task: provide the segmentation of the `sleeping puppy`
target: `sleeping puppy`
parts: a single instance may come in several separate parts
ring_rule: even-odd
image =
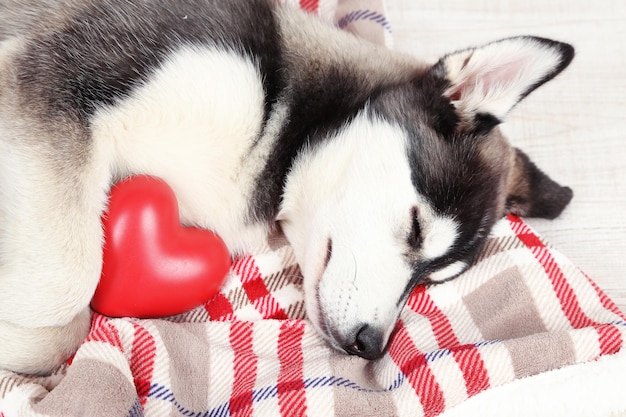
[[[369,359],[380,357],[410,290],[420,283],[445,281],[463,273],[482,246],[493,224],[506,213],[551,218],[560,215],[573,193],[549,179],[520,151],[511,147],[498,128],[510,109],[534,90],[568,66],[575,52],[568,44],[535,37],[515,37],[452,53],[431,65],[359,40],[295,9],[267,0],[84,0],[72,2],[8,0],[0,10],[3,29],[0,47],[0,343],[0,368],[29,373],[49,373],[74,352],[89,330],[89,304],[101,273],[103,235],[101,220],[111,184],[134,173],[161,176],[176,192],[182,223],[216,231],[235,255],[247,252],[280,228],[287,235],[303,274],[307,314],[313,325],[333,348]]]

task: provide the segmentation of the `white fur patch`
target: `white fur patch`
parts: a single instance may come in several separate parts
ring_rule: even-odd
[[[74,169],[72,176],[62,174],[50,160],[57,150],[48,144],[63,140],[71,142],[72,138],[62,137],[52,128],[46,140],[42,140],[36,127],[24,129],[19,118],[11,119],[0,109],[0,320],[24,327],[62,326],[72,321],[89,303],[100,277],[102,257],[102,229],[100,218],[105,202],[109,179],[108,167],[99,163],[80,165],[70,157],[63,157],[67,170]],[[98,147],[83,155],[98,160],[102,160]],[[30,147],[24,144],[34,140],[40,141],[37,147]]]
[[[175,191],[179,204],[182,222],[216,231],[233,252],[241,252],[258,244],[268,233],[265,225],[248,226],[246,220],[249,202],[257,172],[262,169],[264,161],[248,157],[253,141],[257,139],[263,122],[264,94],[259,70],[253,62],[233,52],[203,47],[188,46],[174,53],[164,65],[156,71],[150,81],[136,91],[133,96],[115,106],[98,111],[93,122],[94,139],[112,144],[116,171],[119,177],[142,172],[162,177]]]
[[[429,280],[436,282],[441,282],[449,279],[454,277],[464,271],[468,267],[467,263],[461,261],[457,261],[429,275]]]
[[[433,259],[442,256],[447,253],[455,242],[458,234],[458,227],[455,221],[449,218],[434,216],[426,222],[426,228],[422,252],[425,257],[429,259]]]

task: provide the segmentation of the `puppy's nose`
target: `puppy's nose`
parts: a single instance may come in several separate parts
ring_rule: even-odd
[[[355,340],[345,346],[344,349],[347,353],[361,357],[370,360],[378,358],[382,356],[383,350],[382,342],[383,340],[383,333],[372,327],[366,324],[361,327],[356,334]]]

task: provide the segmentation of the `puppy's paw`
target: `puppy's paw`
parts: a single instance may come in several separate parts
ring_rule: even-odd
[[[5,321],[0,321],[0,364],[0,368],[16,372],[30,374],[49,374],[66,361],[78,348],[88,334],[90,326],[90,314],[89,310],[84,310],[65,326],[53,327],[29,328],[15,325]]]

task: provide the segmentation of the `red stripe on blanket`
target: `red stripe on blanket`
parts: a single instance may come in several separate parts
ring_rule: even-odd
[[[91,330],[84,343],[93,341],[106,343],[119,349],[124,354],[124,349],[121,340],[118,329],[111,323],[110,319],[99,314],[93,313]]]
[[[208,314],[210,319],[215,321],[220,320],[226,320],[233,319],[234,315],[233,316],[234,311],[232,305],[230,301],[225,295],[220,292],[207,302],[204,307]]]
[[[255,262],[255,258],[250,256],[236,261],[234,266],[234,270],[240,277],[242,282],[243,288],[251,302],[264,319],[273,319],[284,320],[288,318],[286,313],[279,304],[268,289],[265,283],[264,278]]]
[[[475,345],[464,345],[457,348],[453,349],[452,353],[454,358],[462,371],[465,382],[468,397],[471,397],[490,387],[489,375],[479,350]]]
[[[396,365],[406,377],[420,400],[424,411],[424,417],[433,417],[441,413],[445,408],[445,400],[441,388],[428,364],[426,357],[415,345],[402,321],[403,320],[399,320],[394,331],[393,338],[389,347],[388,353]]]
[[[300,0],[299,3],[300,8],[309,12],[313,13],[317,13],[317,12],[319,8],[319,0]]]
[[[423,316],[429,320],[434,334],[440,349],[455,347],[459,345],[459,341],[456,335],[449,319],[434,302],[426,290],[425,286],[418,286],[411,294],[407,302],[407,306],[413,311]]]
[[[603,307],[609,311],[613,313],[622,319],[626,321],[626,316],[612,299],[605,294],[602,290],[587,274],[582,271],[580,271],[584,276],[588,282],[594,289]]]
[[[600,355],[614,354],[620,351],[623,345],[623,340],[621,331],[613,325],[609,324],[595,326],[598,333],[600,346]]]
[[[156,356],[156,344],[154,338],[143,326],[133,323],[133,326],[135,330],[130,361],[130,367],[139,400],[142,407],[146,403],[152,382],[154,368]]]
[[[277,384],[278,400],[281,416],[305,416],[307,408],[306,401],[306,392],[304,382],[304,357],[302,347],[305,326],[304,322],[288,320],[282,323],[278,340],[278,355],[280,366]]]
[[[244,322],[236,321],[232,323],[230,330],[230,342],[234,355],[234,378],[231,396],[229,403],[230,414],[233,416],[251,416],[253,409],[253,392],[257,374],[258,358],[253,349],[253,322]]]
[[[519,217],[509,214],[507,218],[513,230],[517,237],[532,253],[543,268],[550,280],[557,297],[561,305],[561,309],[569,321],[573,328],[577,329],[592,326],[598,323],[591,319],[583,312],[579,302],[577,296],[550,251],[545,245]]]

